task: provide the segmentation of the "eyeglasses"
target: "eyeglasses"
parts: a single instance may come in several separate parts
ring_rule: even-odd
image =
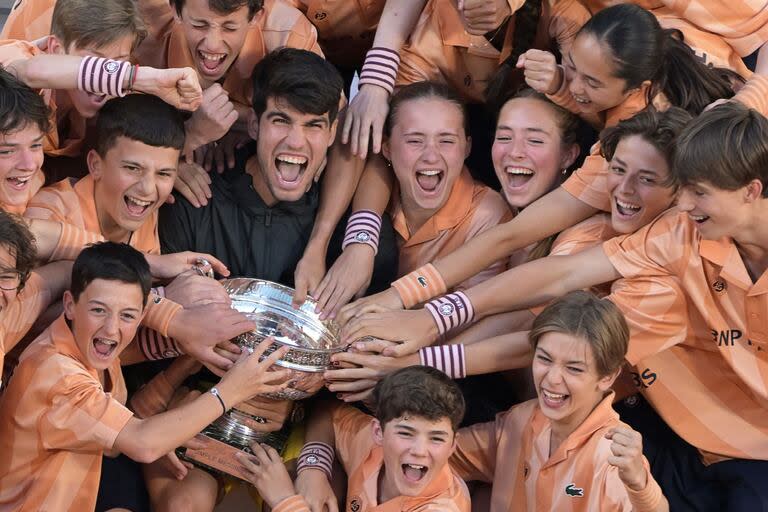
[[[17,290],[20,286],[22,278],[22,273],[17,270],[2,270],[0,273],[0,289],[4,290],[9,291]]]

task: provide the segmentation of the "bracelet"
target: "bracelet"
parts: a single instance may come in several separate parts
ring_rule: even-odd
[[[225,414],[227,412],[227,408],[221,396],[219,391],[216,387],[212,387],[209,391],[212,395],[216,397],[221,405],[223,412],[222,414]]]
[[[317,469],[323,471],[326,475],[329,481],[332,479],[332,467],[335,454],[334,449],[327,444],[320,442],[309,442],[304,445],[299,455],[297,463],[297,474],[308,469]]]
[[[173,339],[162,335],[155,330],[147,327],[141,326],[137,332],[136,338],[139,348],[146,359],[151,361],[165,359],[173,358],[182,354],[182,350]]]
[[[374,47],[368,51],[360,74],[359,85],[371,84],[376,85],[387,90],[389,94],[393,93],[400,61],[400,57],[398,53],[391,49],[384,47]]]
[[[462,343],[455,345],[444,345],[423,347],[418,351],[421,366],[428,366],[439,370],[446,374],[453,379],[457,379],[466,377],[465,353],[465,347]]]
[[[342,251],[349,245],[357,243],[368,245],[374,250],[374,254],[377,254],[382,220],[380,216],[375,212],[370,210],[360,210],[353,213],[348,220],[342,245]]]
[[[462,292],[455,292],[433,300],[425,304],[425,308],[430,312],[437,326],[440,336],[444,335],[451,330],[460,326],[472,322],[474,315],[474,311],[471,303],[468,297]]]
[[[81,61],[78,74],[77,87],[81,90],[92,93],[109,95],[110,96],[125,96],[126,92],[123,89],[123,82],[131,67],[130,63],[122,61],[118,61],[99,57],[87,56]]]
[[[430,263],[429,263],[393,282],[392,286],[398,293],[405,309],[409,309],[447,291],[446,285],[438,270]]]
[[[138,74],[139,65],[134,63],[131,67],[130,73],[128,81],[128,86],[127,90],[131,92],[134,91],[134,86],[136,82]]]

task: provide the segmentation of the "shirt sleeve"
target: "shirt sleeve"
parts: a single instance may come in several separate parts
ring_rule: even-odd
[[[553,12],[549,22],[549,28],[548,30],[550,38],[556,41],[561,55],[565,55],[569,50],[578,32],[585,23],[589,20],[591,16],[588,10],[577,0],[554,1]]]
[[[768,77],[757,74],[753,74],[746,83],[732,99],[736,100],[768,117]]]
[[[17,296],[16,300],[11,304],[0,322],[4,333],[2,342],[5,350],[10,350],[20,341],[51,302],[51,293],[44,285],[42,277],[33,272],[30,276],[21,292]]]
[[[608,185],[608,162],[593,150],[593,153],[585,159],[584,164],[571,175],[562,185],[563,189],[576,198],[592,207],[603,211],[610,212],[610,195]]]
[[[457,435],[457,447],[450,459],[451,468],[465,481],[481,481],[489,483],[493,482],[496,468],[497,452],[499,443],[509,411],[497,414],[495,421],[477,424],[461,429]]]
[[[22,60],[31,58],[34,56],[42,53],[42,51],[33,44],[25,41],[13,40],[0,41],[0,65],[5,67],[18,60]]]
[[[310,512],[310,509],[303,497],[297,494],[289,497],[278,503],[272,511],[275,512]]]
[[[73,369],[73,371],[64,375],[50,392],[50,406],[39,422],[40,443],[47,449],[55,449],[84,452],[98,450],[111,450],[118,435],[134,414],[104,390],[96,380],[81,369]]]

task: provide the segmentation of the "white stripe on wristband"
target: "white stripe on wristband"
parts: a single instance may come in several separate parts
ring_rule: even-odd
[[[369,210],[359,210],[350,215],[348,220],[342,245],[342,251],[350,244],[359,243],[369,245],[377,255],[382,222],[381,218],[376,212]]]
[[[359,85],[371,84],[376,85],[385,89],[391,94],[393,93],[400,61],[400,57],[398,53],[388,48],[382,47],[375,47],[368,51],[361,71]]]
[[[155,330],[141,326],[137,332],[136,336],[136,340],[143,355],[149,360],[156,360],[173,358],[178,356],[183,353],[174,340],[171,338],[163,336]]]
[[[113,60],[99,57],[88,56],[83,58],[80,64],[78,75],[77,88],[81,90],[92,93],[123,97],[127,94],[123,89],[123,82],[131,67],[129,62]]]
[[[433,317],[441,336],[453,329],[471,322],[474,316],[473,307],[468,297],[462,292],[456,292],[432,300],[425,304],[425,307]]]
[[[465,348],[463,344],[445,345],[424,347],[419,350],[420,365],[424,366],[428,366],[439,370],[446,374],[453,379],[457,379],[466,377],[465,353]]]
[[[299,455],[297,463],[297,474],[308,469],[317,469],[323,471],[330,482],[332,478],[332,468],[335,452],[331,446],[321,442],[309,442],[304,445]]]

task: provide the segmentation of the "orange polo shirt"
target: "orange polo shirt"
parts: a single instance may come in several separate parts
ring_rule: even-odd
[[[511,17],[501,53],[483,36],[471,36],[466,32],[455,2],[444,0],[429,0],[411,35],[408,43],[400,52],[401,59],[396,85],[400,86],[425,80],[439,81],[451,85],[469,102],[480,103],[484,101],[485,89],[501,63],[511,54],[515,19]],[[551,41],[556,41],[558,48],[564,52],[569,48],[577,32],[590,16],[586,8],[576,0],[542,1],[542,12],[532,48],[551,49]],[[524,3],[518,0],[509,0],[513,13]]]
[[[248,31],[245,41],[238,57],[227,72],[221,85],[228,93],[231,100],[250,107],[252,92],[251,76],[254,66],[273,50],[283,47],[305,49],[323,56],[317,41],[317,31],[301,12],[279,0],[265,0],[263,9],[256,14],[256,22]],[[150,35],[140,45],[135,54],[141,64],[162,68],[195,67],[195,59],[189,49],[180,21],[175,20],[172,8],[167,1],[162,2],[162,6],[154,5],[156,0],[149,1],[141,0],[138,5],[144,14],[151,8],[152,17],[145,16]]]
[[[348,405],[340,405],[333,410],[333,422],[337,455],[348,477],[346,510],[365,512],[414,512],[418,511],[469,512],[471,507],[469,493],[462,479],[453,472],[448,464],[436,475],[420,496],[412,497],[399,496],[381,504],[377,503],[378,481],[384,464],[382,448],[373,442],[371,417]]]
[[[510,219],[512,215],[506,202],[499,194],[488,187],[473,180],[467,168],[464,168],[454,184],[446,203],[414,233],[410,233],[400,199],[399,189],[393,192],[389,210],[397,236],[399,249],[399,264],[398,275],[402,276],[428,263],[450,254],[476,235]],[[504,262],[499,261],[461,284],[456,288],[468,288],[504,271],[505,267]]]
[[[667,281],[663,287],[627,291],[614,286],[612,298],[632,321],[632,336],[627,360],[650,378],[643,380],[643,392],[666,423],[688,442],[703,452],[705,463],[724,458],[768,460],[768,271],[753,282],[735,245],[730,239],[702,240],[693,223],[684,212],[669,211],[633,235],[612,239],[602,246],[613,265],[629,284],[639,278],[643,283],[661,279]]]
[[[13,0],[11,11],[0,33],[0,39],[11,39],[27,41],[32,41],[50,34],[52,16],[55,4],[55,0]]]
[[[550,455],[551,422],[541,412],[536,398],[497,415],[495,421],[471,426],[459,431],[457,449],[450,462],[456,472],[467,481],[477,480],[493,484],[491,497],[490,512],[503,512],[521,510],[540,512],[641,511],[654,509],[634,505],[618,474],[618,469],[608,463],[612,441],[604,437],[611,428],[623,425],[612,407],[612,391],[596,407],[580,426]],[[644,459],[648,483],[647,494],[657,490],[656,500],[648,500],[657,504],[661,501],[661,492],[650,473],[647,461]]]
[[[67,121],[68,131],[66,135],[59,134],[57,122],[57,107],[54,97],[54,91],[46,88],[38,91],[51,111],[51,127],[43,142],[43,148],[46,155],[57,156],[76,156],[80,154],[86,131],[86,121],[73,108],[69,111]],[[37,55],[46,53],[30,42],[18,40],[2,40],[0,44],[0,65],[6,66],[14,61],[31,58]]]
[[[104,385],[100,381],[98,372],[87,365],[62,314],[24,353],[0,403],[0,486],[0,508],[7,511],[74,510],[93,510],[96,502],[103,452],[112,449],[117,436],[133,415],[124,405],[127,393],[118,357],[104,374]]]

